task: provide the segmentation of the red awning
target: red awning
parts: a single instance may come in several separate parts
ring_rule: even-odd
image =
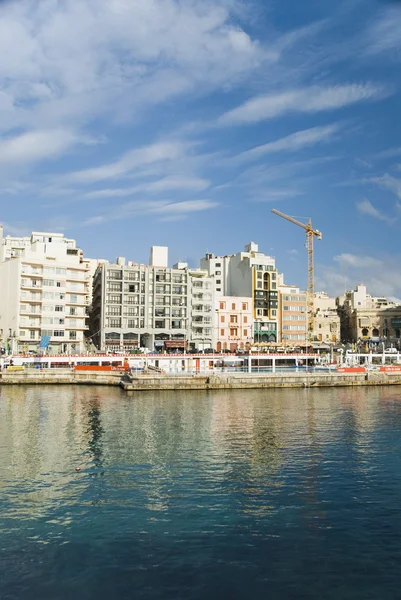
[[[186,344],[186,341],[184,340],[166,340],[164,343],[165,347],[168,348],[185,348]]]

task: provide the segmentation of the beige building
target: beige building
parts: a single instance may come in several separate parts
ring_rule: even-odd
[[[11,353],[36,351],[39,345],[49,338],[47,351],[54,353],[77,353],[85,350],[84,335],[86,328],[86,316],[90,293],[90,278],[87,264],[83,260],[82,251],[76,247],[75,240],[65,238],[63,234],[36,232],[27,237],[3,237],[3,230],[0,226],[0,279],[1,283],[0,306],[1,342]]]
[[[280,340],[283,345],[305,345],[308,338],[307,307],[307,296],[305,292],[301,292],[298,287],[281,284],[279,287],[279,303],[280,325]]]
[[[216,298],[229,296],[246,297],[252,299],[253,334],[255,343],[276,343],[278,339],[279,320],[278,301],[278,283],[279,279],[274,257],[266,255],[259,251],[258,244],[252,242],[245,247],[244,251],[232,255],[218,256],[208,253],[201,261],[201,268],[206,270],[215,283],[214,289]]]
[[[314,299],[314,340],[322,343],[335,344],[341,342],[341,322],[338,310],[336,298],[330,297],[324,292],[316,292]]]
[[[239,349],[245,350],[252,344],[253,340],[252,332],[253,326],[253,310],[251,297],[223,296],[216,298],[215,321],[215,332],[214,349],[219,350],[226,350],[235,351]]]
[[[383,342],[387,345],[395,345],[400,348],[401,336],[401,306],[391,302],[386,297],[374,297],[367,293],[366,285],[358,285],[356,289],[346,293],[344,301],[340,308],[342,323],[342,336],[344,341],[355,343],[360,342],[368,344],[374,344],[379,342]]]

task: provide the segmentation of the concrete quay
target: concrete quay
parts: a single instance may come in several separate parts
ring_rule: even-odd
[[[197,390],[230,389],[257,389],[280,388],[309,388],[332,387],[369,386],[401,385],[401,373],[337,373],[330,373],[256,374],[234,373],[228,374],[170,375],[158,374],[133,376],[129,375],[123,375],[120,386],[127,391],[166,390]]]
[[[3,371],[0,375],[0,385],[91,385],[120,386],[125,390],[129,392],[152,390],[195,390],[299,388],[340,387],[401,385],[401,372],[389,373],[370,372],[364,373],[283,373],[231,373],[169,374],[157,373],[133,375],[116,372],[75,371],[70,369],[43,369],[39,370],[29,369],[24,371]]]
[[[119,386],[121,379],[121,373],[117,372],[107,372],[75,371],[69,368],[67,369],[28,369],[21,371],[10,371],[6,370],[0,373],[0,385],[52,385],[56,384],[65,385],[94,385]]]

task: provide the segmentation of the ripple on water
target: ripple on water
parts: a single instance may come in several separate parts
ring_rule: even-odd
[[[258,598],[397,599],[401,555],[399,504],[401,488],[401,396],[397,389],[240,391],[208,393],[146,393],[130,398],[119,390],[103,388],[27,388],[2,390],[0,397],[0,575],[3,599],[58,598],[143,598],[148,599]]]

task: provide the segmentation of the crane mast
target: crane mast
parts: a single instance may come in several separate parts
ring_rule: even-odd
[[[314,333],[314,238],[321,240],[322,236],[321,232],[313,228],[311,219],[308,219],[307,224],[303,223],[292,217],[273,208],[272,212],[277,215],[304,229],[306,232],[306,246],[308,254],[308,278],[307,301],[308,328],[309,338],[311,341]]]

